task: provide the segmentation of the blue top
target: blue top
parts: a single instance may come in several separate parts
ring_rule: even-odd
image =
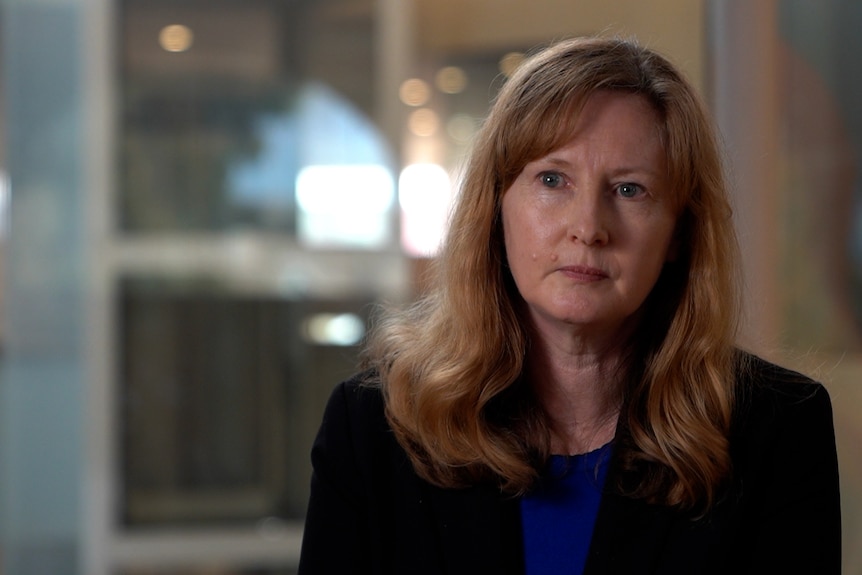
[[[553,455],[537,487],[520,500],[526,575],[557,575],[564,574],[581,575],[584,570],[611,452],[611,443],[590,453],[571,456]]]

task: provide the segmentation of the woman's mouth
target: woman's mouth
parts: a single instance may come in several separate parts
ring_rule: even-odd
[[[595,282],[606,279],[609,277],[607,273],[600,269],[588,266],[573,265],[575,266],[566,266],[562,267],[558,270],[566,276],[576,281],[587,283]]]

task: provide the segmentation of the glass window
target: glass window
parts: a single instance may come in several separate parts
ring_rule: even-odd
[[[120,81],[119,222],[122,232],[149,234],[161,232],[220,232],[241,229],[278,233],[312,247],[383,248],[394,240],[394,158],[388,142],[382,137],[372,117],[375,77],[372,6],[358,3],[260,0],[242,2],[124,0],[120,1]]]
[[[266,519],[302,520],[305,509],[310,471],[308,451],[332,386],[355,371],[357,345],[364,335],[369,301],[290,300],[233,293],[213,283],[129,278],[122,281],[119,300],[121,373],[123,520],[126,525],[228,524],[242,522],[253,526]]]
[[[118,0],[118,97],[115,256],[110,268],[117,398],[119,501],[115,514],[121,528],[135,534],[158,528],[243,527],[257,533],[262,526],[301,525],[308,495],[311,444],[332,386],[356,370],[358,344],[364,335],[373,301],[402,298],[409,281],[398,244],[396,155],[374,116],[377,70],[374,3],[333,1],[229,0]]]

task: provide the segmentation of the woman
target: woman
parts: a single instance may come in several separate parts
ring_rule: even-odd
[[[578,38],[557,44],[528,60],[504,86],[476,142],[430,295],[411,308],[381,321],[367,349],[368,371],[340,385],[331,396],[312,454],[314,473],[299,573],[470,573],[835,573],[840,572],[840,520],[836,455],[829,398],[820,384],[736,350],[734,340],[738,314],[737,249],[714,131],[693,89],[665,59],[628,41]]]

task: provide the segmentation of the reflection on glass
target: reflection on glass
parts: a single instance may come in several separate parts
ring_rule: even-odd
[[[280,0],[216,3],[203,0],[190,0],[169,5],[148,0],[123,0],[120,4],[122,50],[120,73],[118,203],[119,229],[126,233],[153,234],[168,232],[220,233],[237,229],[276,233],[286,240],[297,236],[296,183],[300,168],[316,165],[373,164],[393,168],[388,143],[380,136],[372,118],[372,89],[376,82],[370,7],[345,14],[330,10],[331,3],[285,2]]]
[[[394,185],[389,171],[384,166],[366,165],[320,165],[304,167],[298,175],[296,185],[299,214],[299,237],[303,244],[314,247],[344,246],[370,248],[383,247],[389,240],[390,221],[388,215],[394,200]]]
[[[4,171],[0,170],[0,239],[4,239],[8,231],[9,208],[10,192],[10,183],[8,174]]]
[[[305,320],[303,334],[306,341],[320,345],[343,346],[357,345],[365,334],[365,323],[359,316],[350,313],[334,314],[315,314]]]
[[[253,122],[253,132],[258,145],[258,152],[252,156],[240,156],[228,160],[225,185],[227,203],[235,207],[240,214],[258,214],[262,227],[287,231],[293,230],[295,215],[293,185],[297,170],[297,157],[300,144],[295,117],[287,113],[275,114],[260,114]]]
[[[443,236],[452,195],[452,185],[448,174],[444,168],[435,164],[412,164],[403,170],[399,179],[399,201],[402,212],[402,247],[409,255],[425,257],[434,255],[438,249]]]

